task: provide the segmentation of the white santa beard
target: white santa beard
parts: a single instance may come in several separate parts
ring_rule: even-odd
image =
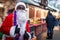
[[[20,30],[22,31],[19,31],[23,34],[20,35],[24,34],[25,27],[26,21],[26,12],[24,11],[18,10],[16,14],[17,16],[17,24],[19,28],[22,28]],[[23,26],[21,26],[21,25],[22,25]]]
[[[18,24],[18,28],[20,28],[20,35],[19,40],[23,40],[23,36],[25,32],[26,28],[26,23],[28,21],[23,22],[19,24],[18,22],[17,26]]]
[[[21,35],[19,39],[22,40],[23,38],[24,32],[25,34],[26,26],[26,12],[25,12],[20,11],[16,13],[17,15],[17,24],[19,29],[20,27],[20,35]]]
[[[27,17],[26,16],[26,12],[24,11],[18,10],[20,11],[17,11],[16,15],[17,13],[17,19],[19,22],[23,22],[26,21]]]

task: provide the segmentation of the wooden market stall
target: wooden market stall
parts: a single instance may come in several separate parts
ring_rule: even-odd
[[[46,30],[46,21],[43,21],[43,19],[45,19],[47,15],[48,11],[49,10],[45,10],[38,7],[32,5],[28,5],[27,10],[27,14],[30,21],[30,25],[31,33],[34,33],[32,34],[36,35],[37,39],[38,40],[42,37],[40,37],[43,31],[44,33]],[[45,28],[45,29],[44,30],[44,28]]]

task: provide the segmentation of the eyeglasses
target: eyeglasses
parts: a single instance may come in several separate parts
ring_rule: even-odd
[[[25,10],[25,7],[22,5],[21,5],[17,7],[17,10]]]

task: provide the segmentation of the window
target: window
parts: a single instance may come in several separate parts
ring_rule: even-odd
[[[30,6],[29,9],[29,18],[34,18],[34,11],[35,13],[34,7]]]

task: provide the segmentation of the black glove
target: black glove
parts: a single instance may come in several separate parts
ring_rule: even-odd
[[[19,29],[17,24],[16,26],[15,30],[15,34],[16,34],[20,32],[20,27]]]
[[[29,36],[25,30],[24,39],[28,39],[29,37]]]

